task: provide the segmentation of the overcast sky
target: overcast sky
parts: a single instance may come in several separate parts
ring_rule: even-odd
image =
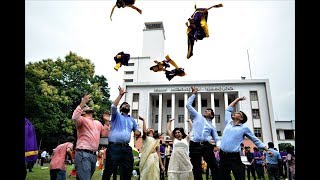
[[[243,76],[250,80],[249,58],[252,79],[269,79],[271,90],[273,108],[276,120],[295,120],[295,4],[293,0],[261,1],[240,1],[190,0],[182,1],[164,0],[160,1],[150,0],[137,0],[135,5],[142,10],[142,15],[130,8],[115,8],[112,22],[109,18],[110,10],[117,0],[93,0],[89,1],[77,0],[25,0],[25,63],[38,61],[49,58],[55,60],[59,57],[63,58],[71,51],[84,58],[88,58],[94,63],[97,75],[103,75],[108,79],[112,100],[118,95],[117,87],[122,84],[122,70],[117,72],[113,70],[115,63],[113,58],[118,52],[123,51],[129,53],[133,56],[142,56],[142,47],[144,22],[162,21],[165,29],[165,54],[169,54],[171,58],[175,60],[179,66],[185,68],[187,76],[175,78],[169,82],[200,80],[212,80],[239,79]],[[190,59],[186,60],[187,46],[187,39],[185,23],[194,11],[194,5],[205,8],[220,3],[224,4],[223,8],[214,8],[209,11],[208,22],[210,37],[195,43],[194,48],[194,54]]]

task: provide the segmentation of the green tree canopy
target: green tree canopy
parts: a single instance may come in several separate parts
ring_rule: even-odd
[[[95,75],[94,72],[95,65],[89,60],[81,57],[72,52],[66,55],[64,60],[59,58],[55,61],[51,59],[46,59],[36,62],[26,64],[25,69],[25,115],[34,124],[38,139],[45,137],[64,137],[75,133],[75,127],[74,122],[70,119],[75,108],[80,104],[81,98],[86,93],[92,94],[92,100],[88,105],[95,110],[95,119],[99,119],[103,111],[110,109],[111,103],[109,99],[110,95],[107,79],[103,76]]]

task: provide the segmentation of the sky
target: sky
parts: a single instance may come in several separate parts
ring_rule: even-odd
[[[128,52],[132,57],[142,56],[143,29],[145,22],[163,21],[165,33],[165,47],[164,54],[168,54],[187,72],[187,76],[175,78],[169,82],[203,80],[225,80],[240,79],[242,75],[248,79],[269,79],[275,120],[295,120],[295,0],[282,0],[270,1],[254,0],[244,1],[240,0],[232,1],[226,0],[222,1],[208,0],[163,0],[159,1],[153,0],[136,0],[135,5],[142,10],[142,15],[130,8],[115,8],[111,21],[109,17],[112,8],[117,0],[93,0],[89,1],[79,0],[25,0],[25,62],[37,62],[48,58],[52,59],[63,58],[71,51],[84,58],[90,59],[95,65],[95,74],[104,76],[108,79],[112,101],[118,94],[117,86],[122,85],[122,74],[121,67],[118,72],[113,69],[115,65],[113,58],[120,51]],[[208,19],[209,37],[195,43],[194,48],[194,54],[190,59],[186,59],[187,47],[187,39],[185,23],[193,13],[195,3],[200,8],[206,8],[220,3],[224,6],[220,8],[212,8],[209,12]]]

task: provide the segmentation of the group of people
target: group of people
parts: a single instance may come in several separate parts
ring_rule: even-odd
[[[132,148],[129,144],[132,131],[136,139],[142,136],[143,143],[141,153],[139,168],[140,179],[163,179],[165,170],[169,180],[174,180],[179,179],[183,180],[202,179],[202,159],[206,162],[208,170],[210,169],[213,180],[231,180],[231,170],[236,180],[245,180],[245,166],[241,160],[241,145],[245,137],[249,138],[257,147],[255,148],[263,150],[268,171],[269,179],[280,179],[273,172],[275,167],[274,162],[281,158],[279,152],[275,151],[272,141],[267,146],[256,137],[252,131],[248,127],[244,125],[248,119],[245,113],[241,111],[233,112],[237,103],[246,99],[246,97],[239,97],[229,104],[225,112],[225,127],[221,139],[212,123],[215,114],[212,108],[207,108],[202,114],[196,110],[192,105],[199,89],[191,87],[192,94],[188,99],[186,106],[192,118],[192,122],[188,121],[190,128],[190,133],[186,133],[182,127],[176,127],[171,131],[171,127],[174,118],[170,119],[167,123],[166,133],[173,142],[173,148],[169,145],[165,148],[168,152],[161,151],[160,134],[152,128],[146,128],[146,121],[143,117],[139,116],[139,120],[143,122],[142,132],[139,131],[137,122],[129,115],[130,111],[130,103],[124,102],[117,108],[120,101],[126,92],[124,88],[118,87],[119,93],[116,99],[112,102],[111,111],[103,114],[101,119],[105,119],[105,123],[94,120],[93,116],[94,110],[87,105],[91,100],[91,94],[86,94],[81,98],[81,102],[76,108],[73,113],[72,118],[76,125],[77,131],[77,137],[75,149],[73,145],[75,139],[69,136],[65,143],[60,145],[54,150],[50,166],[50,175],[53,180],[59,175],[64,180],[66,175],[64,162],[67,155],[71,156],[71,150],[75,150],[74,163],[78,179],[90,180],[96,169],[97,156],[96,153],[99,147],[100,137],[108,137],[108,147],[106,151],[102,179],[108,179],[119,170],[121,179],[131,179],[133,168],[134,160],[132,152]],[[294,160],[294,155],[289,157],[290,161]],[[217,163],[217,158],[219,158],[219,163]],[[169,157],[167,161],[166,155]]]

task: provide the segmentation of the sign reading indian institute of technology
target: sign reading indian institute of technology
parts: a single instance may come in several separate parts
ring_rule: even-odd
[[[174,87],[172,88],[156,88],[155,87],[154,92],[189,92],[191,91],[191,87]],[[233,90],[233,87],[227,86],[221,87],[223,86],[218,86],[220,87],[198,87],[198,90],[201,91],[228,91]]]

